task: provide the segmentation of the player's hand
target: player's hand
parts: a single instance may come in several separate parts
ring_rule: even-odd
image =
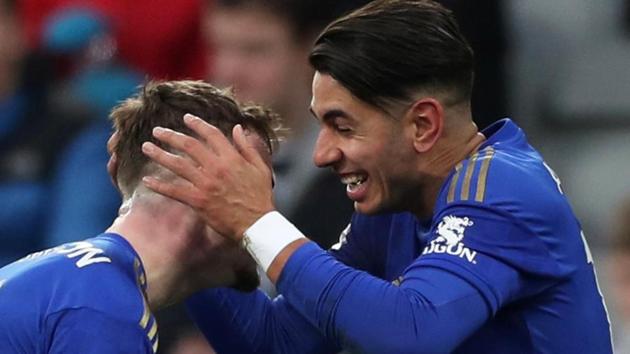
[[[168,152],[149,142],[143,143],[143,152],[151,159],[190,183],[176,183],[176,181],[165,181],[148,176],[143,179],[146,186],[156,192],[180,201],[198,210],[206,223],[219,233],[235,240],[240,240],[245,230],[266,213],[274,209],[272,193],[272,176],[269,164],[265,162],[256,148],[255,140],[260,138],[254,133],[247,135],[240,125],[234,126],[233,133],[234,147],[219,129],[194,116],[186,115],[184,119],[187,126],[193,130],[201,139],[197,139],[172,130],[159,127],[153,130],[155,138],[188,156],[181,156]]]

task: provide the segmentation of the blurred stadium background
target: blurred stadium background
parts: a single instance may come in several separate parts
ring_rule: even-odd
[[[207,0],[0,0],[0,229],[0,266],[36,249],[93,236],[105,229],[116,215],[119,199],[107,176],[105,143],[111,131],[107,117],[109,110],[145,80],[190,78],[214,81],[213,65],[216,53],[208,34],[216,4]],[[621,208],[630,198],[630,0],[489,0],[471,1],[445,0],[441,2],[455,11],[476,52],[478,63],[473,109],[480,126],[509,115],[519,123],[563,181],[563,187],[581,221],[596,260],[599,280],[606,296],[620,353],[630,353],[630,326],[630,270],[630,241],[619,241],[630,238],[630,208]],[[186,321],[180,308],[162,313],[162,353],[202,353],[211,352]],[[334,2],[315,1],[321,12],[337,13]]]

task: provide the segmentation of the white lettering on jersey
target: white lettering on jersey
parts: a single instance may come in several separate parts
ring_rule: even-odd
[[[105,252],[102,249],[94,247],[91,243],[84,241],[74,242],[30,254],[19,260],[18,262],[21,262],[41,257],[54,253],[65,255],[69,258],[74,258],[81,257],[76,263],[77,268],[82,268],[91,264],[107,262],[105,263],[111,263],[111,258],[103,256],[94,257]]]
[[[438,226],[436,232],[439,235],[425,247],[422,254],[429,254],[433,253],[440,254],[447,254],[459,257],[465,259],[471,263],[476,264],[475,258],[477,254],[477,252],[466,247],[463,242],[464,234],[466,228],[473,225],[473,221],[467,217],[461,218],[449,215],[444,217]]]
[[[560,179],[556,173],[547,163],[543,161],[543,164],[544,166],[548,171],[552,178],[555,182],[559,193],[564,195],[561,185],[561,183]]]
[[[57,253],[66,254],[68,258],[76,258],[80,256],[82,257],[76,262],[76,267],[80,268],[91,264],[107,262],[105,263],[111,263],[111,259],[107,257],[94,257],[105,252],[103,250],[95,247],[91,243],[84,241],[69,244],[65,247],[57,251],[59,252]]]
[[[336,244],[332,245],[330,249],[332,250],[336,250],[338,251],[343,245],[347,243],[347,236],[350,232],[351,228],[351,224],[348,224],[346,228],[341,232],[339,240]]]

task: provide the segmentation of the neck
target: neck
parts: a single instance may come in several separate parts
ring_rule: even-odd
[[[447,127],[444,132],[444,136],[435,146],[433,155],[425,159],[423,171],[428,171],[427,176],[427,182],[425,185],[425,192],[421,194],[423,195],[422,205],[420,209],[415,212],[417,218],[424,219],[431,217],[432,212],[442,186],[448,175],[455,167],[460,162],[478,150],[480,146],[487,138],[479,131],[473,120],[468,120],[467,122],[460,124],[456,127]]]
[[[152,310],[156,310],[178,301],[182,299],[196,290],[195,284],[190,283],[190,277],[186,277],[187,269],[194,266],[190,254],[195,253],[205,243],[203,230],[204,224],[197,219],[191,209],[175,202],[163,203],[158,206],[145,203],[133,196],[125,212],[118,217],[107,231],[116,233],[128,240],[139,256],[143,264],[147,278],[147,300]]]

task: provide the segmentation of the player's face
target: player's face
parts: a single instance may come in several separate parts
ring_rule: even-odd
[[[313,82],[313,96],[311,108],[320,123],[320,130],[313,157],[315,164],[320,167],[332,167],[346,186],[348,197],[354,201],[355,209],[360,212],[369,214],[387,211],[411,210],[410,203],[420,198],[417,172],[414,170],[416,155],[412,145],[405,136],[403,127],[399,120],[388,115],[382,111],[358,99],[329,75],[316,73]]]
[[[302,68],[308,68],[303,48],[299,48],[291,34],[290,26],[279,17],[256,8],[237,7],[233,9],[220,7],[210,10],[206,34],[212,51],[211,56],[213,70],[210,79],[220,86],[233,86],[237,95],[241,101],[251,101],[272,106],[277,110],[291,97],[297,81],[304,85],[304,79],[296,80],[296,71]]]

